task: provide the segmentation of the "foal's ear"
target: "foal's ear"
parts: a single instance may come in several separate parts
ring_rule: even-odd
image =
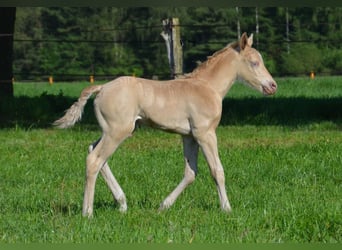
[[[240,50],[244,50],[247,44],[248,44],[248,40],[246,32],[244,32],[241,36],[239,44]]]
[[[249,37],[247,43],[250,47],[252,47],[253,41],[253,32]]]

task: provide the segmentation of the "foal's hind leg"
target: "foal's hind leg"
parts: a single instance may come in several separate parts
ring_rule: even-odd
[[[96,179],[99,172],[105,164],[109,156],[114,152],[121,142],[131,134],[132,130],[128,129],[124,130],[111,129],[111,131],[115,131],[116,135],[111,134],[107,133],[103,133],[102,137],[98,144],[92,152],[90,152],[87,158],[86,179],[84,197],[83,206],[83,210],[82,212],[84,216],[92,217],[93,212],[93,206],[95,186]]]
[[[174,203],[177,198],[186,187],[194,181],[197,173],[197,167],[198,151],[199,147],[197,143],[192,136],[183,136],[183,150],[184,154],[185,166],[184,176],[182,180],[179,184],[168,196],[161,204],[159,209],[160,211],[168,208]]]
[[[120,211],[124,213],[127,209],[126,197],[122,189],[112,173],[107,162],[105,162],[105,163],[101,169],[100,172],[105,180],[108,186],[112,193],[114,198],[120,205]],[[90,148],[88,149],[89,153],[94,149],[99,141],[99,140],[88,147]]]

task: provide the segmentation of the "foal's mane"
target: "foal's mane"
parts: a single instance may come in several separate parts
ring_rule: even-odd
[[[204,68],[210,64],[216,59],[218,58],[228,50],[232,48],[232,49],[236,49],[238,47],[239,43],[237,42],[234,42],[230,43],[220,50],[219,50],[215,52],[210,56],[208,56],[206,61],[203,62],[194,69],[191,73],[185,74],[180,78],[189,78],[194,76]]]

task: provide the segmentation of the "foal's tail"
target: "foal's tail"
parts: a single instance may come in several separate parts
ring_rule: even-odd
[[[53,125],[59,128],[67,128],[72,127],[75,123],[81,119],[83,111],[88,99],[90,98],[92,94],[97,93],[102,89],[103,85],[95,85],[86,88],[82,91],[80,96],[77,102],[74,103],[66,112],[64,116],[54,122]]]

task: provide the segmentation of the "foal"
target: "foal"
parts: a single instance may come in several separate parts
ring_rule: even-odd
[[[265,67],[261,56],[258,51],[252,48],[253,36],[247,37],[245,32],[239,41],[230,44],[221,50],[215,53],[191,73],[175,80],[163,81],[156,81],[133,77],[120,77],[103,85],[91,86],[83,90],[78,100],[67,111],[65,115],[53,124],[61,129],[73,126],[81,117],[85,104],[92,94],[97,93],[94,103],[96,116],[102,131],[102,137],[90,146],[86,162],[86,177],[83,208],[83,215],[91,217],[93,213],[93,207],[95,184],[98,173],[101,173],[113,195],[120,205],[120,211],[127,211],[126,197],[124,193],[107,164],[107,160],[124,140],[131,135],[138,120],[154,127],[182,135],[185,166],[184,176],[180,183],[166,198],[160,205],[160,210],[169,208],[185,188],[194,181],[197,173],[197,162],[199,147],[202,150],[216,184],[222,209],[227,212],[232,210],[226,193],[224,171],[219,157],[217,145],[216,129],[220,121],[222,109],[222,101],[236,79],[242,79],[248,85],[266,95],[275,94],[277,87],[275,81]]]

